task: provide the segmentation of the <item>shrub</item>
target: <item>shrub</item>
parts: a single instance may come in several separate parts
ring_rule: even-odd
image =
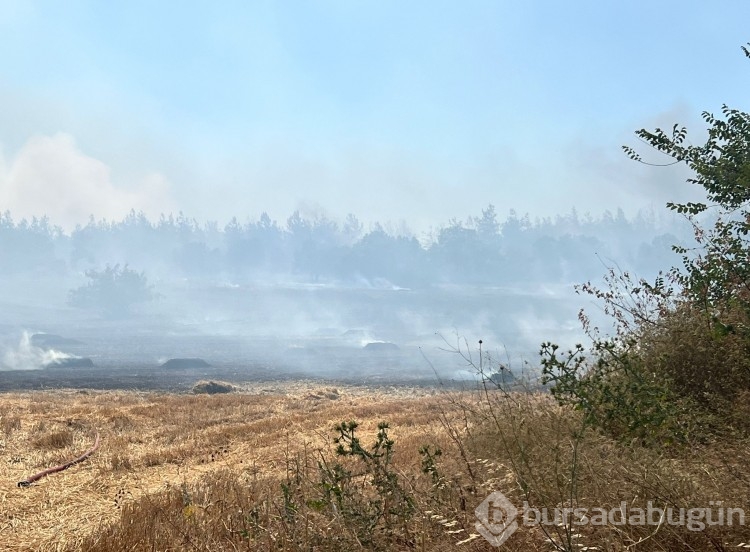
[[[88,284],[70,291],[69,296],[69,304],[76,307],[97,310],[110,317],[117,317],[129,314],[134,306],[141,303],[152,301],[156,296],[144,273],[133,270],[126,265],[122,267],[118,264],[114,266],[107,265],[103,270],[88,270],[85,274],[89,280]]]
[[[687,145],[687,129],[674,125],[671,132],[639,130],[637,136],[673,160],[668,164],[685,163],[695,175],[687,181],[705,188],[707,203],[668,203],[669,208],[688,217],[695,230],[695,247],[674,246],[674,250],[683,255],[682,266],[669,269],[652,283],[630,277],[628,273],[610,269],[603,289],[588,283],[578,289],[603,301],[604,310],[615,322],[615,336],[602,338],[582,313],[581,318],[592,339],[591,359],[584,358],[583,346],[560,356],[557,346],[547,343],[541,349],[543,381],[552,385],[552,394],[562,403],[569,403],[582,410],[587,421],[622,439],[637,438],[650,443],[687,442],[738,430],[744,436],[750,425],[733,414],[750,391],[750,185],[750,114],[723,106],[721,118],[704,111],[703,118],[709,126],[707,140],[701,145]],[[641,155],[628,146],[624,149],[633,160],[642,161]],[[706,223],[706,214],[711,211],[714,222]]]

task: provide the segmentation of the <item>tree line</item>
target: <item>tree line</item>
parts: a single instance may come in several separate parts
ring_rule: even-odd
[[[202,223],[181,213],[153,221],[134,211],[119,221],[93,220],[67,233],[44,217],[15,221],[9,211],[0,216],[0,274],[40,274],[74,275],[124,264],[161,279],[184,278],[200,281],[226,280],[237,283],[257,281],[287,281],[417,287],[447,284],[476,285],[507,285],[532,282],[565,283],[581,281],[601,272],[602,263],[614,258],[620,264],[647,276],[655,272],[686,238],[684,221],[666,219],[644,211],[629,219],[621,209],[595,217],[574,211],[562,216],[532,219],[512,211],[502,221],[493,205],[486,206],[479,215],[463,220],[454,220],[419,237],[403,229],[393,230],[375,222],[366,231],[362,222],[350,213],[342,223],[323,217],[306,218],[296,211],[282,224],[264,213],[256,220],[241,222],[235,218],[221,228],[217,222]]]

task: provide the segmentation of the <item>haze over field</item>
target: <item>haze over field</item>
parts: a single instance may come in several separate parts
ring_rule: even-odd
[[[491,205],[464,222],[452,221],[422,243],[411,234],[390,232],[377,225],[367,232],[353,214],[341,225],[327,218],[303,219],[297,211],[282,224],[265,217],[242,224],[234,220],[223,228],[179,216],[152,222],[135,212],[119,222],[93,222],[68,234],[41,219],[17,223],[8,215],[0,219],[0,245],[5,262],[0,269],[4,284],[0,297],[5,369],[37,369],[89,356],[99,367],[156,366],[171,357],[205,357],[213,363],[230,367],[250,364],[330,377],[360,377],[365,371],[390,372],[392,377],[430,375],[437,365],[443,374],[455,375],[465,362],[441,350],[464,338],[473,344],[480,339],[505,362],[505,348],[518,365],[522,359],[532,360],[540,341],[550,338],[569,345],[582,337],[577,315],[582,299],[574,294],[574,285],[602,273],[609,264],[652,278],[666,260],[675,260],[670,245],[689,241],[689,227],[683,222],[643,213],[629,221],[621,210],[598,217],[569,215],[535,220],[513,214],[501,221]]]
[[[663,203],[696,197],[681,166],[657,168],[629,161],[619,146],[636,144],[634,129],[681,124],[700,130],[695,112],[720,109],[722,102],[741,107],[750,84],[737,48],[746,41],[744,18],[725,16],[744,7],[739,1],[690,8],[673,1],[616,5],[590,1],[563,5],[556,2],[357,2],[174,4],[28,1],[5,1],[0,7],[0,46],[5,53],[0,83],[0,232],[0,369],[48,367],[52,359],[89,358],[99,367],[154,366],[171,357],[202,356],[227,369],[253,363],[259,373],[281,369],[329,376],[390,369],[396,376],[444,365],[444,374],[456,375],[463,365],[438,348],[462,335],[473,344],[480,338],[499,354],[529,359],[543,339],[569,344],[579,339],[578,308],[596,309],[573,292],[573,284],[599,278],[608,264],[650,277],[675,263],[670,246],[690,242],[690,227],[665,211]],[[63,347],[34,345],[32,335],[47,333],[80,341]],[[370,343],[392,343],[397,349],[386,350],[364,349]],[[665,162],[656,152],[644,152],[647,163]]]

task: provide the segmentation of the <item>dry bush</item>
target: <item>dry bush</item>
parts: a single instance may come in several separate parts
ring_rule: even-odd
[[[643,445],[683,448],[718,440],[749,437],[750,431],[749,418],[735,414],[747,408],[745,398],[750,390],[750,319],[744,308],[732,304],[709,314],[705,308],[683,300],[659,311],[659,317],[650,319],[641,313],[636,325],[623,322],[616,338],[594,339],[589,356],[579,344],[575,351],[562,352],[555,344],[542,344],[543,382],[551,384],[551,391],[561,404],[569,404],[583,411],[588,421],[624,443],[636,438]],[[649,312],[640,304],[630,310],[640,313]]]
[[[705,410],[721,415],[729,412],[738,394],[750,391],[750,319],[743,308],[725,306],[722,310],[709,317],[703,309],[684,303],[672,312],[662,316],[656,325],[644,329],[639,340],[640,355],[653,371],[669,380],[671,386],[679,395],[690,398]]]
[[[490,477],[479,477],[484,493],[500,490],[520,508],[525,500],[530,507],[553,512],[555,508],[618,508],[624,500],[628,508],[648,508],[649,500],[654,507],[678,509],[709,508],[721,503],[724,508],[747,508],[750,494],[750,478],[745,477],[741,466],[750,459],[747,447],[730,442],[668,454],[656,449],[618,442],[587,425],[581,412],[557,404],[545,396],[521,395],[492,392],[486,394],[481,408],[472,409],[463,432],[471,457],[484,459],[484,469],[491,466]],[[750,540],[750,531],[744,526],[708,526],[700,531],[691,531],[684,525],[579,525],[572,522],[546,526],[522,527],[506,544],[523,542],[527,549],[550,549],[533,547],[530,542],[541,534],[559,550],[573,551],[586,546],[601,550],[628,550],[638,543],[637,550],[721,550]]]

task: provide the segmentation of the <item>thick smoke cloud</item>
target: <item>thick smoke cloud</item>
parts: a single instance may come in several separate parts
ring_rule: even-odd
[[[82,152],[71,135],[64,133],[58,133],[51,136],[33,136],[8,160],[0,160],[0,209],[12,211],[15,216],[29,218],[47,215],[53,223],[68,229],[74,228],[76,224],[85,224],[90,217],[113,219],[121,218],[133,209],[155,217],[173,207],[169,183],[160,173],[152,173],[143,177],[133,186],[122,186],[114,181],[110,167],[101,161]]]

